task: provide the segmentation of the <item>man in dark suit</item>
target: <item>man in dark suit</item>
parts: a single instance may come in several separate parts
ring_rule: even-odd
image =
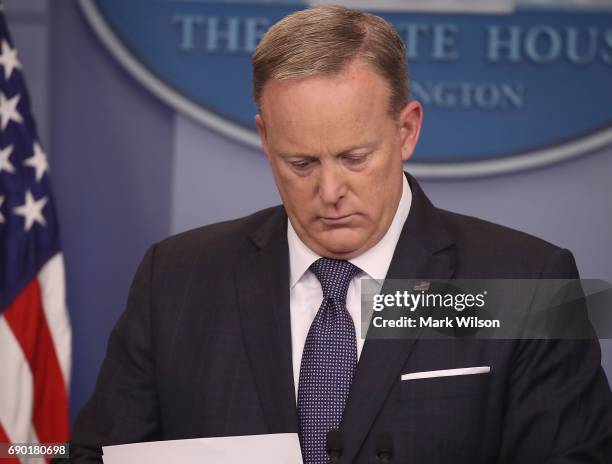
[[[403,162],[414,152],[423,118],[420,104],[409,100],[404,47],[394,30],[379,17],[326,6],[296,13],[270,28],[254,55],[254,92],[259,111],[256,123],[284,205],[244,218],[201,228],[172,237],[150,248],[136,274],[126,309],[112,333],[95,392],[77,419],[71,451],[73,463],[99,462],[102,445],[158,440],[287,432],[299,433],[306,464],[325,462],[324,437],[328,430],[340,427],[345,441],[343,462],[375,462],[375,439],[381,432],[390,433],[395,441],[395,462],[476,463],[611,462],[612,408],[610,391],[601,367],[597,340],[367,339],[360,339],[359,277],[398,279],[502,278],[527,279],[578,278],[571,252],[514,230],[434,208],[413,178],[403,173]]]

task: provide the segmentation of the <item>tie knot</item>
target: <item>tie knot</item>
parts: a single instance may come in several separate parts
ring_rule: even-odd
[[[310,270],[315,274],[321,285],[324,298],[331,298],[336,300],[345,301],[349,285],[351,281],[360,271],[358,267],[345,260],[339,260],[327,258],[320,258],[310,266]]]

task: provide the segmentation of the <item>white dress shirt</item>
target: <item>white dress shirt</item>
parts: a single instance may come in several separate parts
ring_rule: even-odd
[[[288,241],[290,265],[290,310],[293,370],[296,398],[302,354],[309,329],[323,300],[322,288],[317,278],[309,269],[310,265],[321,257],[306,246],[296,233],[290,221],[288,221],[287,237]],[[350,283],[347,294],[346,306],[354,322],[357,339],[357,348],[358,360],[365,341],[361,336],[361,291],[360,278],[367,278],[384,280],[386,276],[393,254],[411,206],[412,192],[404,175],[401,199],[391,224],[383,238],[375,245],[362,254],[349,260],[353,264],[362,270]]]

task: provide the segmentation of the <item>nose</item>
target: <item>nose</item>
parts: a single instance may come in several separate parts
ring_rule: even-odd
[[[343,174],[339,168],[335,163],[322,163],[319,173],[319,178],[318,185],[319,195],[323,203],[327,205],[336,205],[345,195],[347,190],[346,181]]]

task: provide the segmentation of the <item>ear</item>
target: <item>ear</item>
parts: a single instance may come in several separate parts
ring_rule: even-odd
[[[270,160],[269,148],[268,143],[266,130],[265,125],[263,119],[259,113],[255,117],[255,123],[257,128],[261,143],[263,151],[267,159]]]
[[[412,155],[417,144],[422,124],[423,114],[423,108],[419,101],[410,101],[401,112],[399,118],[400,133],[402,150],[402,160],[407,161]]]

